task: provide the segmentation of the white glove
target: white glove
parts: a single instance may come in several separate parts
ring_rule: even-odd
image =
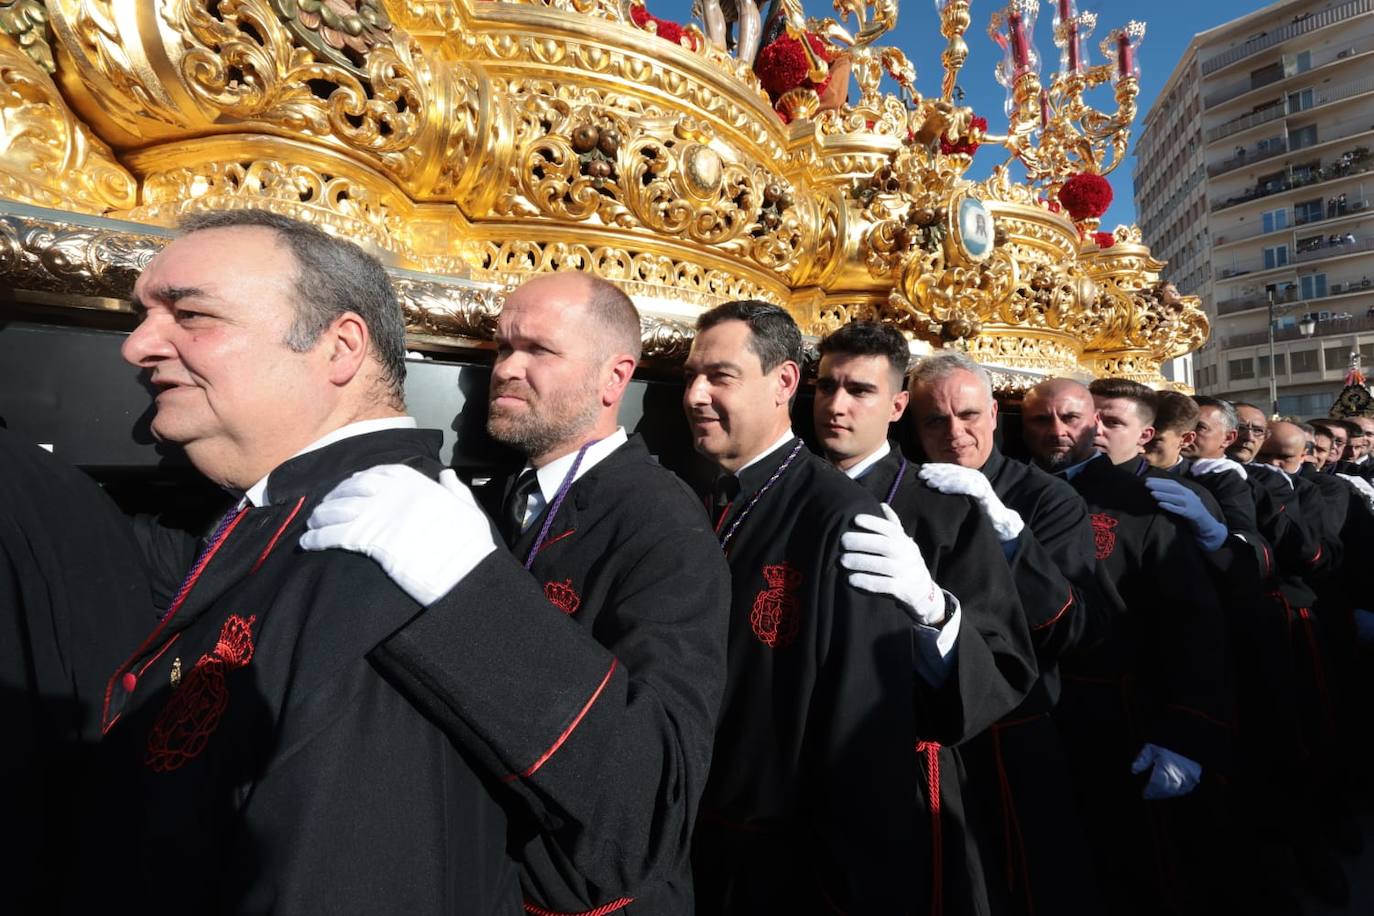
[[[342,549],[361,553],[375,560],[400,588],[422,606],[430,605],[451,590],[496,547],[488,521],[472,495],[450,468],[441,473],[438,483],[406,465],[385,465],[358,472],[334,488],[312,512],[299,545],[306,550]]]
[[[943,493],[967,495],[977,500],[990,521],[1000,540],[1005,543],[1016,539],[1024,527],[1024,521],[1016,511],[1006,507],[996,495],[989,480],[979,470],[950,463],[928,463],[921,466],[918,472],[920,478],[933,488]]]
[[[945,621],[945,597],[932,579],[918,546],[905,532],[897,515],[888,505],[882,504],[883,517],[862,514],[855,517],[854,524],[860,530],[847,532],[841,537],[841,566],[851,571],[848,580],[851,585],[863,591],[894,597],[922,626],[937,627]]]
[[[1199,783],[1202,771],[1201,765],[1185,756],[1151,743],[1146,743],[1131,766],[1131,773],[1138,774],[1153,766],[1148,782],[1143,791],[1143,799],[1154,800],[1181,797],[1191,792]]]
[[[1241,480],[1248,480],[1248,473],[1242,465],[1232,459],[1221,457],[1222,458],[1200,459],[1195,460],[1191,466],[1190,472],[1193,477],[1226,471],[1233,471],[1241,476]]]

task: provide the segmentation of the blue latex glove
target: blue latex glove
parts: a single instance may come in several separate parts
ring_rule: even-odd
[[[1177,481],[1160,478],[1147,478],[1143,481],[1161,508],[1188,521],[1194,532],[1197,540],[1203,550],[1209,552],[1220,548],[1228,536],[1228,528],[1210,514],[1197,495]]]

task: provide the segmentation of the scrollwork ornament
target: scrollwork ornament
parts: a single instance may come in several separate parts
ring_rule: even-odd
[[[138,276],[165,243],[165,239],[150,235],[136,235],[116,230],[94,229],[0,213],[0,276],[10,288],[66,293],[127,300]]]

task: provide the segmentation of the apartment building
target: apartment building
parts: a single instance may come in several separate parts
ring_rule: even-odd
[[[1279,2],[1195,36],[1145,119],[1136,152],[1135,197],[1145,239],[1169,265],[1167,273],[1184,292],[1201,296],[1213,324],[1211,340],[1195,357],[1193,383],[1200,393],[1229,395],[1267,406],[1271,369],[1277,383],[1279,412],[1306,416],[1326,412],[1357,352],[1366,367],[1374,367],[1374,0]],[[1270,366],[1268,335],[1271,297],[1275,340],[1274,366]]]

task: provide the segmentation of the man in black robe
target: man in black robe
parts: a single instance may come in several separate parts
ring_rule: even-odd
[[[15,433],[0,429],[0,642],[0,704],[9,744],[0,769],[9,797],[6,820],[15,838],[0,870],[14,912],[47,912],[60,897],[62,876],[72,855],[79,796],[73,789],[83,781],[93,747],[100,738],[100,707],[107,676],[155,621],[147,576],[127,519],[92,480]]]
[[[1156,870],[1156,855],[1168,852],[1166,844],[1152,840],[1151,817],[1140,801],[1183,797],[1196,787],[1204,771],[1221,765],[1228,749],[1231,711],[1221,613],[1192,534],[1159,508],[1142,482],[1094,450],[1099,418],[1088,388],[1067,379],[1051,379],[1028,391],[1023,406],[1023,431],[1028,451],[1040,467],[1065,477],[1086,500],[1094,529],[1099,584],[1116,599],[1117,613],[1100,642],[1064,663],[1065,690],[1056,714],[1070,744],[1076,779],[1093,838],[1104,891],[1112,895],[1112,912],[1158,912],[1165,889]],[[1160,608],[1171,609],[1167,627],[1157,616]],[[1131,774],[1148,774],[1143,791]]]
[[[814,427],[828,458],[849,477],[896,512],[908,536],[916,542],[932,576],[960,600],[964,627],[973,626],[991,635],[1022,629],[1024,613],[996,531],[972,497],[942,494],[920,478],[919,469],[888,442],[889,425],[901,419],[909,398],[904,384],[909,355],[906,340],[894,329],[873,322],[851,322],[821,341],[814,407]],[[965,808],[963,787],[948,777],[942,781],[942,808],[947,811],[945,837],[946,908],[952,910],[953,897],[962,886],[970,910],[985,910],[986,881],[1001,878],[1000,872],[985,876],[974,833],[996,831],[995,821]],[[944,772],[960,772],[954,748],[942,749]],[[996,785],[982,786],[991,801],[997,797]]]
[[[617,423],[617,411],[640,354],[640,320],[629,298],[611,283],[574,272],[535,278],[507,297],[499,320],[487,431],[528,458],[523,470],[480,487],[476,496],[501,523],[525,602],[485,615],[426,612],[378,649],[375,660],[412,699],[464,746],[479,749],[494,779],[514,772],[512,845],[520,850],[527,907],[538,913],[690,914],[693,910],[689,841],[697,805],[706,782],[716,718],[724,688],[729,581],[724,559],[693,493]],[[583,691],[587,709],[561,734],[547,735],[520,713],[552,690]],[[414,550],[388,567],[400,578],[442,576],[441,557]],[[370,495],[379,511],[404,514],[407,495],[381,480]],[[463,538],[482,520],[454,518],[451,533],[431,532],[436,542]],[[494,668],[520,684],[503,697],[492,695]],[[527,760],[520,755],[543,735],[547,748]],[[431,482],[436,501],[446,495]]]
[[[1055,912],[1068,914],[1101,912],[1093,879],[1080,865],[1089,855],[1077,811],[1062,738],[1049,713],[1060,695],[1059,660],[1083,641],[1093,613],[1103,613],[1103,600],[1095,585],[1092,531],[1082,499],[1065,483],[1033,467],[1005,458],[996,446],[997,407],[988,373],[961,353],[941,353],[921,360],[911,375],[912,419],[927,462],[919,475],[934,487],[974,497],[996,530],[1030,627],[1040,670],[1036,685],[1019,707],[957,749],[966,770],[966,801],[982,825],[975,833],[989,878],[993,913]]]
[[[702,314],[685,368],[684,406],[698,451],[714,460],[722,471],[712,491],[712,517],[734,579],[726,696],[694,847],[699,913],[724,914],[848,912],[870,914],[943,912],[939,746],[978,732],[1017,703],[1035,675],[1023,631],[991,634],[962,621],[959,598],[935,584],[921,551],[871,495],[807,450],[790,428],[789,406],[800,381],[801,334],[786,311],[765,302],[731,302]]]
[[[374,645],[417,613],[420,606],[365,557],[338,551],[305,555],[294,548],[315,505],[339,482],[362,468],[400,462],[438,476],[439,433],[419,431],[403,411],[404,325],[387,275],[377,260],[313,227],[260,210],[195,216],[139,277],[133,293],[142,319],[122,350],[157,392],[152,430],[161,441],[180,444],[196,468],[239,498],[194,559],[168,607],[107,677],[100,712],[100,772],[87,801],[84,844],[67,890],[72,910],[319,912],[520,913],[518,874],[505,849],[506,819],[488,789],[447,737],[375,670],[367,656]],[[485,596],[461,600],[461,611],[480,615],[501,604],[495,584]],[[454,563],[480,566],[484,552],[471,549]]]

